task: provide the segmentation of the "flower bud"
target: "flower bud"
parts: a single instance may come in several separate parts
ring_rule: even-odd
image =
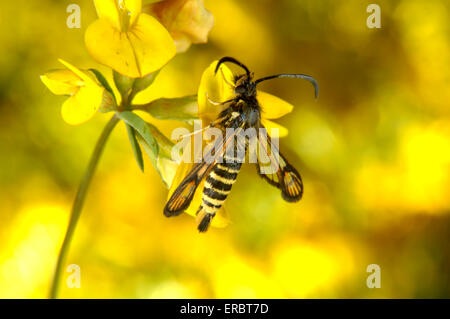
[[[203,0],[165,0],[146,6],[143,11],[155,16],[169,31],[176,44],[178,54],[184,52],[190,47],[191,43],[206,43],[208,35],[214,24],[214,18],[212,14],[205,9]]]

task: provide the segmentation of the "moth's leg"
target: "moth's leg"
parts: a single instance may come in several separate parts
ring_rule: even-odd
[[[189,137],[197,134],[202,132],[207,129],[211,127],[211,125],[209,125],[201,129],[199,129],[190,133],[180,136],[177,141],[179,141],[187,137]]]
[[[223,102],[216,102],[210,99],[208,93],[206,93],[206,95],[208,102],[216,106],[221,106],[234,101],[237,99],[235,98],[233,98]]]
[[[226,117],[221,117],[212,122],[208,125],[201,129],[199,129],[190,133],[181,136],[177,139],[180,140],[190,136],[195,135],[204,131],[210,128],[214,127],[224,121],[227,117],[225,116]]]

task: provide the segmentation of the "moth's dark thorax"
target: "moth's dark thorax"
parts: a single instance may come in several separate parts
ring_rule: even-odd
[[[247,97],[245,101],[245,105],[243,108],[243,112],[246,123],[247,122],[246,126],[247,128],[252,127],[258,127],[260,122],[260,107],[256,98],[256,96],[249,97]]]
[[[233,112],[238,112],[241,116],[241,121],[245,122],[244,129],[251,127],[258,127],[260,120],[260,107],[256,98],[256,96],[241,96],[238,102],[234,103],[231,108]]]

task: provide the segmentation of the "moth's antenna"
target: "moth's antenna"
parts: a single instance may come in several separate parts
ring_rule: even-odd
[[[319,89],[319,88],[318,84],[315,79],[311,76],[306,75],[302,74],[278,74],[280,75],[275,75],[266,77],[259,79],[254,82],[256,85],[261,82],[272,79],[281,78],[285,78],[283,77],[290,78],[299,78],[304,79],[312,83],[315,89],[315,97],[317,100]]]
[[[217,64],[215,71],[216,74],[221,64],[226,62],[230,62],[235,64],[239,66],[245,70],[247,74],[247,75],[250,79],[250,72],[248,68],[243,64],[235,59],[231,57],[222,57]]]

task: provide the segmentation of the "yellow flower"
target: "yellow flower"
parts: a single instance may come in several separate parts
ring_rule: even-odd
[[[88,120],[101,108],[109,108],[115,105],[114,98],[97,80],[95,76],[84,70],[80,70],[67,62],[59,60],[68,69],[60,70],[50,71],[40,77],[42,81],[49,89],[53,93],[57,95],[69,95],[70,97],[63,103],[61,113],[65,122],[74,125],[80,124]]]
[[[214,61],[204,72],[202,76],[198,92],[198,114],[203,126],[207,125],[211,122],[216,119],[223,107],[212,104],[211,102],[221,102],[229,100],[235,95],[233,87],[229,84],[234,84],[234,76],[232,72],[226,65],[222,64],[216,74],[215,69],[218,61]],[[293,110],[293,106],[289,103],[279,98],[264,92],[258,90],[257,95],[262,111],[261,116],[262,122],[270,134],[272,128],[278,129],[280,137],[287,135],[288,131],[286,128],[275,123],[270,119],[277,119],[289,113]],[[195,163],[187,163],[181,162],[178,168],[169,191],[169,198],[190,170],[194,167]],[[197,190],[189,207],[186,211],[189,215],[196,216],[196,213],[202,201],[202,191],[204,187],[204,179],[199,185]],[[222,207],[213,219],[211,225],[215,227],[224,227],[229,224],[229,220],[223,207]]]
[[[94,59],[103,64],[126,76],[134,78],[142,77],[163,67],[176,54],[176,48],[174,42],[169,33],[154,17],[141,12],[141,0],[94,0],[99,18],[88,27],[85,34],[85,42],[88,50]]]
[[[191,43],[206,43],[208,35],[214,24],[214,18],[212,14],[204,8],[204,0],[163,0],[163,1],[148,5],[144,10],[154,16],[168,29],[176,44],[178,52],[184,52],[190,47]]]

